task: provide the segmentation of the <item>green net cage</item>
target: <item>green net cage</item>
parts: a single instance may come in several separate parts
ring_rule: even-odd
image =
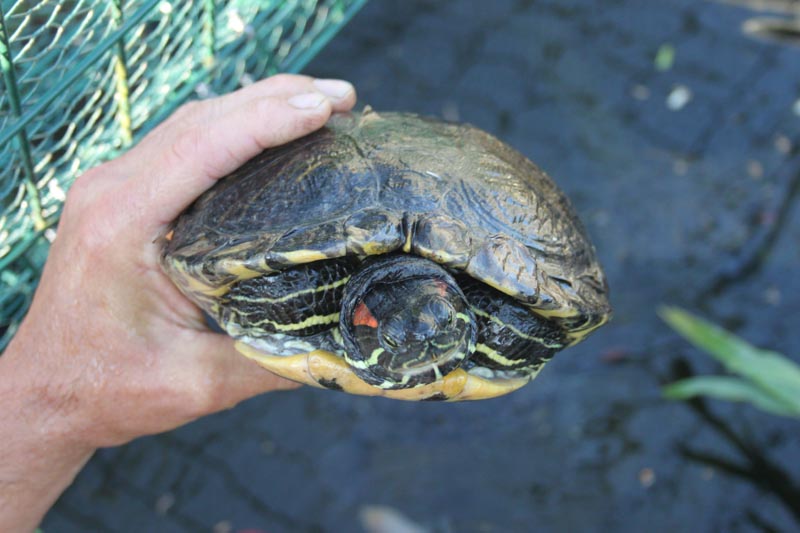
[[[14,1],[0,0],[0,202],[0,351],[8,343],[28,307],[55,228],[65,193],[74,179],[85,170],[124,151],[186,99],[224,93],[276,72],[298,72],[367,0],[108,0]]]

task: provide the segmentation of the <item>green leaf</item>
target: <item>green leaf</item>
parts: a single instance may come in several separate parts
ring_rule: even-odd
[[[778,402],[795,411],[800,412],[800,366],[779,353],[757,348],[719,327],[680,309],[667,307],[660,310],[661,317],[682,336],[720,361],[726,369],[751,381],[760,389],[771,396]]]
[[[800,410],[784,404],[753,384],[738,378],[723,376],[700,376],[681,380],[666,386],[661,390],[668,399],[684,400],[698,396],[706,396],[721,400],[737,402],[747,402],[758,408],[776,415],[792,417],[800,417]]]

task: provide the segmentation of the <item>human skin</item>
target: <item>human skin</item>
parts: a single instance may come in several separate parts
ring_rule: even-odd
[[[346,82],[280,74],[225,96],[184,105],[124,155],[83,174],[69,190],[57,234],[28,315],[0,360],[0,442],[0,532],[32,531],[97,448],[120,445],[140,436],[167,431],[208,414],[229,408],[256,394],[299,386],[272,374],[235,352],[231,338],[207,330],[201,311],[188,301],[162,272],[159,263],[159,243],[167,224],[207,188],[265,148],[279,145],[316,130],[326,122],[332,112],[348,111],[356,101],[354,88]]]

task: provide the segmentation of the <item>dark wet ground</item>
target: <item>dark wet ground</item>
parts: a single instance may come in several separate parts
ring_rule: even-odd
[[[45,532],[100,531],[361,531],[360,513],[369,505],[388,505],[433,532],[554,531],[792,531],[800,527],[800,425],[739,406],[709,401],[707,411],[661,400],[658,386],[689,366],[698,373],[718,370],[708,359],[675,337],[655,315],[660,304],[680,304],[727,326],[753,342],[791,354],[800,354],[797,326],[800,313],[800,210],[792,199],[800,166],[795,146],[800,140],[800,50],[749,40],[738,32],[749,11],[696,0],[644,1],[418,1],[370,3],[306,70],[314,75],[347,77],[359,87],[361,100],[379,109],[410,110],[472,122],[504,138],[549,171],[573,200],[590,231],[609,276],[616,313],[614,322],[580,345],[554,359],[533,385],[502,399],[471,404],[411,404],[349,396],[311,389],[268,395],[173,432],[98,453],[44,523]],[[676,53],[670,69],[659,72],[653,59],[671,46]]]

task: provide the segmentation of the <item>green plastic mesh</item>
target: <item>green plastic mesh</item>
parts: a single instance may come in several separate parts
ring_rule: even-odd
[[[171,0],[64,0],[60,1],[0,0],[0,209],[0,350],[7,344],[28,307],[68,187],[81,172],[119,154],[189,97],[224,93],[274,72],[298,72],[367,0]]]

